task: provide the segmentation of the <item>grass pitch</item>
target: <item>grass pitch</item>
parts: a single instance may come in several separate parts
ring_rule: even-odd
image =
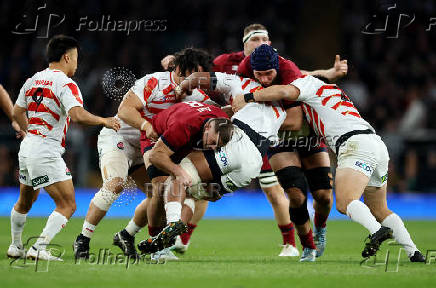
[[[76,236],[81,230],[83,219],[73,218],[64,229],[52,242],[65,248],[64,263],[39,263],[37,268],[31,260],[25,263],[11,262],[5,255],[10,241],[9,218],[0,218],[2,230],[0,237],[1,249],[0,266],[1,287],[63,287],[203,287],[207,288],[218,287],[353,287],[436,287],[436,258],[430,264],[410,263],[404,251],[397,262],[399,247],[383,244],[376,260],[361,264],[361,252],[366,232],[362,227],[349,221],[328,221],[327,248],[325,254],[314,263],[299,263],[298,258],[277,257],[280,250],[281,237],[275,222],[267,220],[203,220],[194,233],[188,252],[176,262],[168,262],[164,265],[148,264],[144,262],[126,267],[125,259],[118,259],[117,263],[108,264],[96,263],[75,263],[72,251],[72,244]],[[127,225],[128,219],[104,219],[97,229],[91,242],[91,252],[98,253],[99,249],[109,248],[114,254],[119,252],[118,248],[111,245],[113,233]],[[408,221],[406,225],[418,246],[424,254],[429,250],[436,250],[436,222],[424,221]],[[23,242],[29,237],[39,235],[45,224],[46,218],[29,218],[25,227]],[[145,238],[146,233],[142,230],[137,237],[137,242]],[[389,259],[386,264],[385,257],[389,250]]]

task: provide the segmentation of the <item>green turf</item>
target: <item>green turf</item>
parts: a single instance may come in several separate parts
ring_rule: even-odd
[[[125,264],[104,264],[74,263],[71,244],[81,229],[83,219],[73,219],[52,242],[63,246],[66,250],[63,263],[50,263],[47,273],[35,272],[35,266],[27,264],[24,268],[12,268],[9,260],[3,255],[0,259],[0,278],[1,287],[140,287],[307,287],[410,287],[436,287],[436,264],[410,263],[403,254],[397,272],[386,272],[383,259],[376,259],[380,265],[367,264],[364,268],[359,263],[361,259],[360,255],[366,233],[364,229],[349,221],[330,221],[328,225],[328,245],[325,255],[314,263],[299,263],[297,258],[277,258],[281,237],[274,222],[266,220],[203,220],[195,232],[188,252],[177,262],[169,262],[163,265],[155,265],[143,263],[126,268]],[[91,243],[91,250],[95,252],[100,248],[110,248],[114,253],[118,253],[117,247],[111,246],[112,235],[127,223],[128,219],[105,219],[98,228]],[[406,225],[423,252],[430,249],[436,249],[436,222],[409,221]],[[38,218],[29,218],[22,239],[39,234],[45,224],[46,219]],[[0,234],[1,254],[5,255],[10,239],[8,218],[0,218],[2,233]],[[398,248],[384,245],[379,253],[380,258],[384,258],[389,247],[392,255],[398,255]],[[396,270],[396,261],[392,260],[387,267],[389,271]],[[145,237],[145,233],[141,232],[138,239]],[[41,265],[40,270],[46,267]]]

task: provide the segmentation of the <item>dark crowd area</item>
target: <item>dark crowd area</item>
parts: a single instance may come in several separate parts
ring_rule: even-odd
[[[4,1],[0,3],[2,42],[0,46],[0,82],[8,92],[14,103],[24,80],[47,66],[44,56],[45,46],[50,36],[62,33],[76,37],[81,45],[78,69],[74,78],[82,91],[86,110],[101,116],[114,116],[119,103],[106,95],[102,87],[103,74],[111,68],[122,67],[129,69],[138,79],[151,72],[161,71],[160,61],[165,56],[187,47],[198,47],[206,49],[214,56],[243,49],[242,37],[244,27],[253,23],[261,23],[267,27],[273,45],[281,55],[293,61],[303,70],[326,69],[332,67],[336,54],[348,60],[349,74],[338,83],[353,101],[365,119],[376,129],[388,146],[390,154],[389,192],[436,192],[436,126],[436,25],[436,1],[338,1],[304,0],[240,1],[133,1],[129,0],[85,1],[48,1]],[[77,187],[96,187],[101,182],[96,145],[99,129],[72,124],[67,136],[67,151],[64,157],[72,172]],[[18,164],[17,155],[19,144],[5,114],[0,112],[0,186],[18,186]],[[110,31],[108,21],[117,21],[116,31]],[[37,18],[36,30],[23,27],[34,27]]]

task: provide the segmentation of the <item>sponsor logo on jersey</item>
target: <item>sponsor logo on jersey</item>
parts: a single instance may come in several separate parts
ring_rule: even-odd
[[[120,150],[124,150],[124,143],[123,142],[119,142],[117,145],[117,146]]]
[[[35,178],[31,180],[33,188],[34,187],[35,187],[45,183],[48,183],[49,182],[49,178],[48,175],[43,175],[45,176],[40,176]]]
[[[20,179],[25,180],[26,180],[26,176],[21,174],[19,176]]]
[[[372,168],[368,165],[362,162],[358,161],[356,161],[355,165],[363,170],[368,172],[371,173],[372,173]]]
[[[226,167],[228,165],[228,161],[226,153],[222,151],[219,151],[218,155],[223,166]]]
[[[67,176],[71,176],[71,172],[68,167],[67,169],[66,167],[66,174]]]
[[[381,177],[381,182],[383,183],[387,181],[388,179],[388,174],[385,175]]]

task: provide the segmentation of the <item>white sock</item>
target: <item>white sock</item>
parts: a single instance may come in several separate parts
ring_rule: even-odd
[[[86,236],[84,237],[92,238],[94,232],[96,227],[97,226],[90,223],[85,220],[82,227],[82,235]]]
[[[131,236],[135,236],[140,230],[143,227],[138,226],[134,221],[135,220],[131,219],[128,224],[125,228],[125,229]]]
[[[181,211],[182,207],[181,203],[177,202],[169,202],[165,204],[165,208],[167,221],[167,224],[171,222],[176,222],[180,220],[181,218]]]
[[[66,224],[68,220],[65,216],[54,210],[48,218],[46,225],[37,241],[36,242],[34,246],[37,250],[47,249],[46,248],[46,247],[54,237]]]
[[[393,231],[393,236],[397,243],[398,243],[403,246],[407,253],[409,257],[413,256],[416,250],[417,251],[418,250],[416,246],[412,240],[403,222],[397,214],[393,213],[392,214],[386,217],[382,222],[383,226],[391,228]]]
[[[381,225],[375,218],[371,213],[369,208],[362,202],[358,200],[354,200],[348,204],[347,209],[347,215],[354,221],[360,224],[366,228],[367,229],[368,229],[371,235],[378,231],[381,227]]]
[[[22,214],[18,212],[13,208],[12,207],[10,219],[11,225],[11,234],[12,242],[15,246],[22,247],[22,241],[21,237],[24,227],[26,220],[26,218],[27,214]]]

